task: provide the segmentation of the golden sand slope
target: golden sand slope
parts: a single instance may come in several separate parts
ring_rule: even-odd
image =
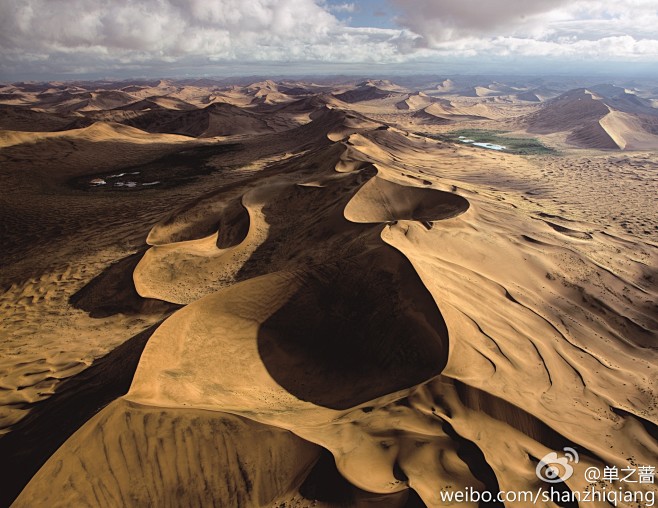
[[[566,445],[578,445],[582,458],[566,487],[584,490],[583,470],[590,465],[650,465],[658,463],[658,445],[651,429],[658,423],[655,370],[658,359],[655,349],[658,251],[654,243],[558,214],[560,205],[547,202],[542,210],[517,190],[491,187],[499,168],[513,162],[531,173],[532,165],[510,155],[485,153],[414,137],[349,114],[333,112],[316,120],[330,142],[305,152],[265,176],[199,197],[150,230],[150,248],[133,273],[140,295],[188,305],[161,324],[146,346],[129,393],[83,426],[44,466],[16,501],[16,506],[31,506],[35,499],[63,499],[51,485],[66,481],[65,504],[96,504],[118,499],[129,506],[144,502],[186,504],[215,502],[251,506],[294,503],[295,490],[310,470],[317,449],[309,441],[330,450],[341,474],[358,489],[379,494],[394,494],[412,487],[427,506],[442,506],[439,491],[467,487],[508,490],[540,488],[534,469],[542,455]],[[266,459],[258,450],[254,432],[265,432]],[[222,450],[221,461],[199,451],[208,446]],[[276,477],[263,478],[255,461],[276,471]],[[652,484],[629,487],[655,489]]]
[[[593,148],[633,150],[657,149],[658,145],[658,137],[655,133],[658,117],[654,109],[639,101],[634,95],[628,94],[626,98],[618,98],[608,99],[586,89],[579,89],[568,92],[548,101],[537,111],[528,115],[523,119],[527,129],[533,133],[568,132],[567,141],[572,145]]]
[[[601,125],[620,148],[627,150],[639,150],[654,149],[658,147],[658,135],[647,132],[644,125],[638,118],[626,113],[619,111],[611,111],[599,121]],[[658,117],[653,122],[653,129],[658,123]]]
[[[70,138],[82,141],[101,142],[108,139],[114,142],[124,139],[133,143],[153,144],[155,140],[152,136],[145,132],[131,127],[119,124],[98,122],[88,127],[71,131],[45,132],[40,133],[11,131],[0,131],[0,148],[28,143],[32,144],[48,140],[56,140]],[[187,142],[190,140],[180,136],[168,135],[162,135],[161,142],[171,143],[176,142]]]
[[[27,489],[16,502],[15,506],[79,506],[84,504],[99,506],[178,506],[182,504],[205,506],[210,499],[216,506],[263,506],[299,485],[304,473],[317,458],[319,449],[288,432],[226,414],[218,417],[216,413],[191,409],[173,412],[143,406],[120,400],[113,403],[74,436],[71,441],[80,444],[74,449],[64,447],[54,454],[52,459],[37,475],[34,481],[59,486],[47,492]],[[145,477],[155,481],[144,482]]]

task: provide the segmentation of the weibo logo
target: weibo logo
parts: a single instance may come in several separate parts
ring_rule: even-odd
[[[564,447],[564,456],[559,456],[557,452],[551,452],[545,455],[539,462],[536,468],[536,474],[538,478],[548,483],[557,483],[567,481],[573,474],[574,470],[571,464],[579,462],[579,456],[577,451],[570,447]]]

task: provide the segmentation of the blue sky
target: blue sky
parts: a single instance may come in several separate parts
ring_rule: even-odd
[[[385,0],[338,1],[334,0],[87,0],[0,0],[0,80],[108,77],[336,74],[455,73],[613,73],[658,74],[658,3],[654,0]]]
[[[364,0],[356,2],[347,2],[346,1],[328,1],[329,9],[337,18],[352,27],[371,27],[392,29],[401,28],[395,23],[394,19],[399,13],[398,9],[391,3],[379,0]]]

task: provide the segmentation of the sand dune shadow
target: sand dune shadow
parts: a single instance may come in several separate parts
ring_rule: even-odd
[[[448,334],[446,325],[438,308],[409,261],[398,251],[388,246],[382,246],[359,256],[327,265],[302,274],[299,288],[292,297],[259,327],[258,348],[263,363],[274,380],[297,398],[334,409],[346,409],[380,396],[416,385],[440,373],[446,364],[448,353]]]

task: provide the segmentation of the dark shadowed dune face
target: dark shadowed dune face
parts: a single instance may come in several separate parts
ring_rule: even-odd
[[[243,206],[239,200],[235,199],[224,209],[224,213],[220,216],[218,226],[218,233],[217,248],[224,249],[235,246],[243,242],[247,235],[249,230],[250,222],[249,215],[247,209]]]
[[[448,351],[448,332],[440,311],[408,260],[394,248],[384,246],[368,253],[302,274],[300,287],[283,306],[261,325],[258,337],[259,352],[268,371],[281,386],[300,399],[335,409],[346,409],[391,392],[416,385],[440,373],[446,363]]]
[[[142,251],[116,262],[71,296],[69,300],[72,306],[85,311],[89,313],[91,317],[98,318],[110,316],[120,313],[131,314],[168,312],[175,310],[178,306],[159,300],[141,297],[135,289],[132,274],[135,267],[143,255]]]
[[[349,90],[343,93],[336,95],[337,98],[346,103],[357,103],[357,102],[373,100],[394,96],[395,94],[389,91],[380,89],[374,86],[364,85],[353,90]]]

